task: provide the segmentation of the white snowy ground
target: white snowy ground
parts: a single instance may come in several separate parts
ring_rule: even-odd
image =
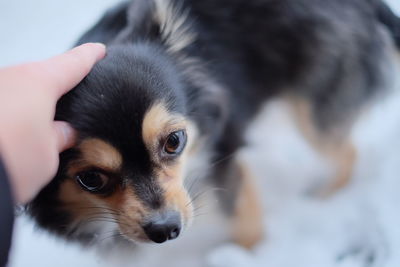
[[[98,252],[71,245],[39,231],[25,218],[19,218],[16,223],[13,248],[9,267],[23,267],[30,266],[53,267],[82,266],[86,267],[129,266],[148,267],[157,266],[260,267],[400,267],[400,93],[392,93],[375,105],[369,113],[365,114],[355,130],[354,137],[360,155],[351,184],[345,189],[325,201],[305,194],[317,181],[332,171],[328,164],[315,153],[296,131],[284,103],[275,101],[265,108],[265,112],[256,122],[249,135],[250,147],[242,152],[258,176],[265,206],[266,232],[269,237],[250,253],[226,241],[226,225],[223,218],[212,212],[211,204],[206,209],[206,215],[199,217],[194,226],[176,241],[161,245],[148,245],[135,252],[127,252],[100,256]],[[82,32],[97,19],[104,10],[119,0],[34,0],[0,1],[0,66],[47,57],[67,49]],[[400,0],[389,0],[393,7],[400,12]],[[213,200],[213,196],[209,193],[204,198]]]

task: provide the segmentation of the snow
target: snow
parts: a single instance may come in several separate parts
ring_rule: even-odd
[[[359,151],[359,156],[351,183],[345,188],[329,198],[319,198],[310,194],[318,183],[324,182],[332,171],[332,167],[304,141],[296,129],[285,103],[279,100],[272,101],[255,122],[248,136],[250,145],[241,154],[256,174],[264,205],[266,238],[251,252],[228,242],[227,221],[215,208],[215,198],[211,191],[203,196],[201,201],[206,203],[194,225],[175,241],[160,245],[145,245],[133,251],[117,248],[108,252],[86,249],[67,243],[39,230],[25,217],[19,217],[16,224],[10,267],[41,266],[80,266],[91,267],[114,266],[150,266],[265,267],[400,267],[400,152],[400,92],[393,91],[365,113],[356,127],[353,135]],[[32,1],[14,0],[0,2],[0,32],[3,37],[0,46],[0,66],[49,57],[70,47],[80,34],[99,17],[106,8],[113,5],[118,0],[61,0],[40,0]],[[400,13],[400,1],[390,0],[390,4]]]

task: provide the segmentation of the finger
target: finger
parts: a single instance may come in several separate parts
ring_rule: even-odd
[[[71,147],[75,144],[76,138],[76,133],[74,129],[66,122],[62,121],[55,121],[54,124],[55,131],[56,135],[58,151],[61,152]]]
[[[42,62],[42,67],[47,70],[49,82],[50,89],[54,88],[57,99],[77,85],[90,71],[96,62],[103,58],[106,52],[105,45],[98,43],[88,43],[77,47],[63,54],[54,57]]]

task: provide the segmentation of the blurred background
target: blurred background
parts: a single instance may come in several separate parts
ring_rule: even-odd
[[[41,266],[46,267],[83,266],[87,267],[114,266],[160,266],[259,267],[263,266],[278,267],[327,267],[331,266],[352,267],[396,267],[400,265],[400,86],[383,97],[364,114],[355,128],[353,137],[360,152],[353,178],[349,186],[327,199],[313,198],[306,193],[323,177],[328,177],[333,168],[312,150],[296,130],[285,103],[279,100],[271,101],[256,121],[248,135],[249,146],[240,153],[250,165],[259,178],[259,187],[262,192],[265,214],[266,239],[250,252],[227,242],[226,221],[214,208],[215,198],[211,193],[204,195],[202,201],[206,202],[204,216],[197,218],[193,227],[177,240],[166,244],[142,246],[132,251],[116,248],[109,251],[100,251],[69,244],[35,228],[34,224],[23,216],[19,216],[16,223],[12,253],[9,267]],[[107,8],[116,4],[120,0],[34,0],[2,0],[0,4],[0,67],[22,62],[43,59],[64,51],[72,46],[79,36],[98,19]],[[388,0],[389,4],[400,14],[400,0]]]

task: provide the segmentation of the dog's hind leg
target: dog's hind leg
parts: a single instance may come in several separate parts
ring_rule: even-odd
[[[259,193],[256,189],[254,178],[244,162],[237,159],[229,160],[221,164],[215,170],[214,176],[218,185],[219,186],[224,189],[219,196],[223,208],[226,212],[231,221],[232,240],[236,243],[246,248],[251,248],[259,242],[263,237],[263,215],[261,203],[259,197]]]
[[[357,158],[357,152],[350,138],[350,128],[349,124],[333,127],[328,131],[326,131],[319,129],[315,122],[310,104],[305,99],[291,99],[290,103],[293,110],[295,121],[302,134],[315,150],[327,159],[334,165],[335,171],[335,177],[327,186],[317,191],[317,195],[324,196],[328,196],[346,186],[349,182],[353,174],[353,167]]]

